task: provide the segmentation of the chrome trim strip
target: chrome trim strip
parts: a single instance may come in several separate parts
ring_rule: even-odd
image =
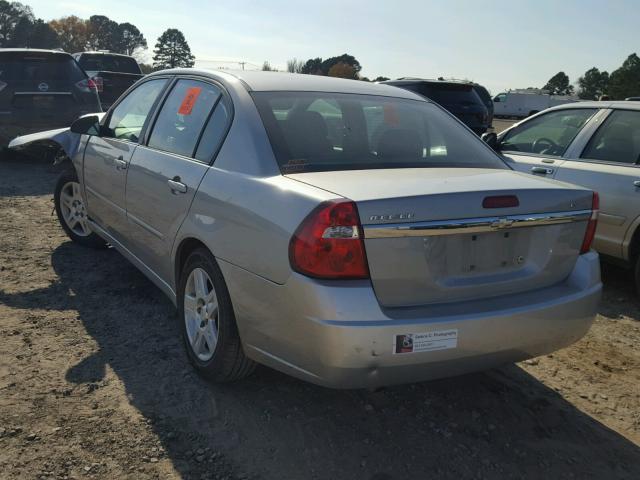
[[[454,220],[420,222],[410,223],[371,225],[364,225],[364,239],[404,237],[420,237],[463,234],[483,233],[520,228],[570,223],[588,220],[592,214],[591,210],[556,212],[536,214],[512,215],[501,217],[485,217]]]
[[[27,95],[31,96],[35,95],[40,96],[70,96],[73,94],[70,92],[59,92],[37,91],[22,91],[20,92],[14,92],[15,97],[16,96]]]

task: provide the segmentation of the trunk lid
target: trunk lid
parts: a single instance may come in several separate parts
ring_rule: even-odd
[[[409,306],[476,299],[543,288],[561,281],[570,274],[578,257],[591,209],[592,192],[587,189],[507,170],[447,168],[425,168],[420,169],[356,170],[292,174],[288,177],[323,189],[352,200],[356,203],[364,230],[366,251],[373,286],[379,302],[388,307]],[[505,208],[484,208],[483,203],[486,197],[516,195],[519,205]]]

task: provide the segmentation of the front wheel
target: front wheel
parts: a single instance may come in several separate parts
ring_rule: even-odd
[[[65,232],[72,241],[87,246],[95,248],[104,248],[107,244],[102,238],[92,231],[88,223],[87,214],[84,201],[81,195],[80,185],[75,170],[70,170],[62,173],[58,179],[54,193],[54,201],[56,213],[59,221]]]
[[[255,363],[245,356],[240,339],[230,298],[224,279],[214,258],[208,250],[201,248],[190,254],[181,273],[178,290],[178,313],[181,325],[183,338],[189,359],[199,373],[211,380],[217,382],[233,381],[248,376],[255,369]]]
[[[636,256],[636,257],[634,269],[634,273],[636,289],[637,294],[640,298],[640,254]]]

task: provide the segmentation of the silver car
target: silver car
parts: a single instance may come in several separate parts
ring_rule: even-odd
[[[632,102],[581,102],[549,109],[516,125],[500,134],[493,145],[502,153],[511,166],[517,170],[584,186],[598,192],[600,197],[600,216],[593,247],[604,257],[620,262],[633,269],[639,295],[640,291],[640,105]]]
[[[597,216],[597,198],[591,190],[512,171],[503,160],[446,111],[412,92],[388,86],[316,76],[263,72],[172,70],[151,74],[131,88],[103,118],[87,116],[75,122],[69,134],[53,132],[72,159],[56,188],[55,205],[63,228],[75,242],[93,246],[113,245],[176,303],[188,357],[199,371],[216,382],[237,379],[249,374],[257,362],[320,385],[343,388],[372,387],[460,374],[544,354],[573,343],[586,333],[594,318],[601,291],[598,255],[590,249]]]

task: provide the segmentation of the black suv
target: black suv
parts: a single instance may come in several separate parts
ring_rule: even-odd
[[[107,110],[126,90],[143,76],[142,72],[138,64],[134,58],[129,56],[107,52],[99,51],[94,51],[90,52],[84,52],[74,53],[73,56],[80,66],[96,85],[103,110]]]
[[[67,127],[79,116],[88,113],[100,112],[101,110],[95,86],[69,53],[50,50],[24,49],[0,49],[0,149],[7,146],[10,140],[18,136],[50,129]]]
[[[439,104],[462,121],[478,135],[485,133],[490,125],[488,110],[476,91],[473,83],[469,82],[450,80],[433,80],[414,78],[401,78],[396,80],[387,81],[379,83],[396,86],[415,92]]]

